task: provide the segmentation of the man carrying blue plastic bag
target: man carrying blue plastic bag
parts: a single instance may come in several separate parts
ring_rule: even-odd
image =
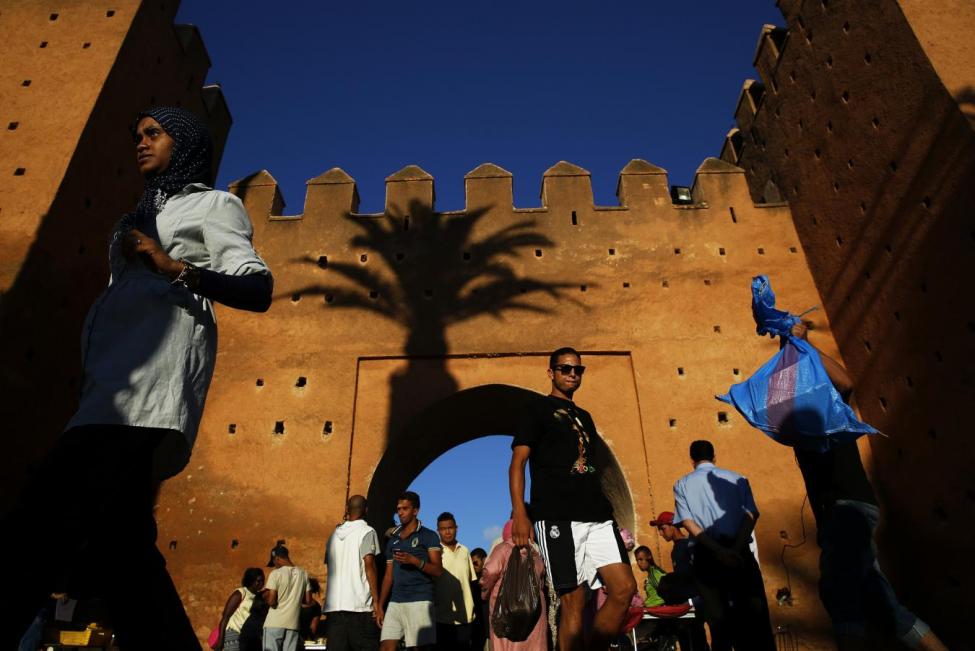
[[[807,339],[807,328],[798,317],[774,308],[775,298],[766,276],[757,276],[752,283],[753,296],[752,307],[759,335],[780,336],[781,350],[746,381],[733,386],[720,400],[733,404],[748,421],[778,442],[794,448],[817,524],[817,540],[821,550],[819,595],[831,618],[839,650],[864,649],[867,623],[899,638],[911,648],[930,650],[947,649],[925,623],[901,605],[877,561],[874,534],[879,516],[876,497],[862,465],[856,438],[876,430],[858,419],[848,404],[854,384],[843,366],[814,347]]]

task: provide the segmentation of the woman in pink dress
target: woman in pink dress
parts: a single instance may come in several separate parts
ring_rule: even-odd
[[[502,541],[491,552],[485,563],[480,582],[483,598],[490,596],[489,613],[493,613],[496,601],[507,565],[514,550],[514,545],[511,539],[512,522],[510,519],[503,528]],[[547,607],[544,591],[541,592],[541,613],[534,628],[526,641],[516,642],[496,636],[488,621],[492,651],[546,651],[548,647],[547,640]],[[535,569],[539,577],[539,586],[545,586],[545,567],[537,547],[532,543]]]

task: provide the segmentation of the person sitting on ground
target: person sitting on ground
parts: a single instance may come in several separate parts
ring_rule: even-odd
[[[644,596],[643,603],[644,607],[654,607],[664,605],[664,599],[656,592],[661,578],[666,574],[663,569],[656,565],[651,550],[646,546],[638,546],[634,552],[634,555],[638,568],[647,575],[644,581]]]
[[[212,647],[213,651],[241,651],[240,639],[242,627],[250,615],[252,606],[255,598],[263,589],[265,580],[264,571],[260,568],[249,568],[244,572],[241,585],[230,594],[224,607],[221,617],[217,641]]]

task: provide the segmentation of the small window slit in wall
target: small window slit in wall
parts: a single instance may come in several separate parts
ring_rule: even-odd
[[[239,540],[235,538],[231,540],[231,542],[230,546],[232,550],[236,550],[239,546]]]
[[[678,376],[684,376],[685,374],[684,368],[683,367],[679,367],[678,366],[677,371]]]
[[[738,368],[733,368],[733,375],[735,376],[739,376],[740,374],[740,369]]]
[[[790,246],[789,248],[789,252],[794,254],[797,253],[797,247],[793,246]]]
[[[543,256],[543,253],[541,249],[535,249],[534,253],[535,257],[540,258]]]
[[[681,253],[681,249],[679,248],[674,248],[674,254],[676,255],[680,255]]]
[[[733,223],[737,223],[737,218],[734,207],[729,207],[730,216]]]
[[[614,248],[610,248],[609,250],[608,248],[608,253],[611,257],[612,256],[616,255],[616,251]]]
[[[326,269],[328,265],[328,259],[327,255],[320,255],[317,261],[318,267],[322,269]]]
[[[630,288],[631,285],[630,282],[623,282],[623,288]]]
[[[258,387],[262,387],[266,384],[263,378],[260,378],[256,379],[256,386]]]
[[[757,250],[758,255],[764,255],[765,253],[765,249],[761,247],[760,246]]]
[[[721,333],[721,326],[719,325],[714,325],[713,328],[713,332],[716,333]]]
[[[283,420],[279,421],[276,421],[273,431],[274,435],[283,435],[285,432],[285,425]]]
[[[669,288],[669,281],[667,280],[663,280],[661,283],[662,288]]]
[[[677,424],[677,419],[675,418],[670,418],[668,421],[669,427],[672,429],[676,428]]]
[[[571,222],[573,226],[579,225],[578,224],[577,215],[576,211],[572,211],[571,214]]]
[[[228,426],[228,434],[236,434],[237,425],[234,423],[230,423]]]
[[[377,300],[379,297],[379,292],[377,291],[370,291],[369,294],[369,298],[372,300]]]
[[[368,259],[368,254],[362,253],[359,258],[361,263],[367,263]]]
[[[300,388],[304,388],[307,384],[307,378],[304,376],[299,376],[296,381],[295,386],[295,387]]]
[[[176,540],[171,540],[169,543],[168,548],[169,546],[170,551],[175,551],[177,548],[178,544]]]
[[[888,403],[886,398],[882,396],[881,395],[878,399],[878,400],[883,411],[887,411]]]
[[[334,296],[331,294],[326,294],[324,298],[324,299],[327,304],[331,304],[334,300]]]
[[[723,424],[727,424],[729,421],[728,417],[728,413],[720,410],[717,414],[717,419],[718,423]]]
[[[582,292],[586,292],[588,288],[587,285],[584,284],[580,286],[580,291]]]
[[[327,419],[324,423],[322,432],[323,436],[327,436],[333,434],[333,422]]]
[[[705,286],[711,286],[711,284],[712,284],[710,279],[704,279],[704,281],[703,281]]]
[[[301,294],[299,293],[293,293],[291,297],[291,302],[294,303],[298,303],[301,299]]]
[[[718,248],[719,256],[725,256],[726,254],[726,249],[723,247]]]

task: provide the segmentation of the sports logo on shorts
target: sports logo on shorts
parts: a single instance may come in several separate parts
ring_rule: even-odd
[[[411,543],[412,548],[413,547],[417,547],[419,542],[419,540],[418,538],[414,538]]]
[[[560,531],[558,525],[552,525],[549,531],[549,538],[556,539],[560,537]]]

